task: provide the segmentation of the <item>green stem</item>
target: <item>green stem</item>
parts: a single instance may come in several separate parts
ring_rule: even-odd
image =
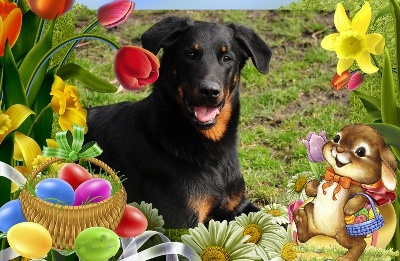
[[[110,45],[112,47],[118,50],[120,47],[120,45],[114,41],[107,37],[101,35],[93,34],[86,34],[82,35],[77,35],[65,40],[52,48],[44,55],[33,72],[33,73],[28,82],[27,89],[27,93],[29,104],[32,104],[35,97],[30,97],[29,94],[33,83],[38,73],[43,65],[58,51],[65,46],[73,42],[82,40],[83,39],[93,39],[103,41]]]
[[[378,71],[381,77],[382,77],[382,68],[380,67],[378,62],[375,56],[376,55],[371,55],[373,61],[375,65],[375,66],[379,68],[379,71]]]
[[[400,100],[400,72],[399,68],[400,64],[400,33],[397,32],[400,30],[400,7],[396,0],[390,0],[391,4],[393,8],[393,15],[394,23],[395,29],[394,27],[396,42],[396,47],[397,67],[398,87],[398,100]]]
[[[76,41],[68,50],[66,54],[62,60],[61,65],[61,66],[65,65],[76,46],[79,44],[80,40],[78,41]],[[83,30],[81,34],[86,34],[88,33],[99,24],[99,20],[97,19],[96,19]]]
[[[38,29],[36,33],[35,40],[35,44],[38,43],[42,36],[44,29],[45,23],[45,19],[41,18],[40,18],[38,26]]]
[[[37,124],[40,119],[48,109],[51,109],[51,105],[50,103],[45,107],[43,108],[39,114],[35,119],[33,123],[32,123],[27,135],[28,136],[30,137],[33,131],[34,126]]]

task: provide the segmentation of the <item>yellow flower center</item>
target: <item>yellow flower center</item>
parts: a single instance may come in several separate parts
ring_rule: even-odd
[[[357,31],[350,30],[342,33],[336,38],[335,47],[336,52],[339,59],[356,59],[358,58],[365,52],[366,48],[366,40],[365,35],[363,35],[357,32]]]
[[[299,191],[300,193],[306,184],[307,182],[307,179],[304,177],[300,177],[300,178],[296,180],[294,187],[295,192],[299,193]]]
[[[288,243],[284,244],[281,250],[281,257],[286,261],[292,261],[296,259],[297,255],[299,252],[296,247],[296,244],[294,243]]]
[[[2,114],[0,111],[0,135],[4,134],[11,126],[11,120],[7,114]]]
[[[261,237],[261,229],[258,225],[254,224],[250,224],[246,226],[243,233],[244,236],[249,235],[250,235],[250,238],[244,243],[253,243],[257,244],[260,241]]]
[[[201,260],[204,261],[230,261],[230,257],[226,250],[224,248],[217,246],[208,246],[201,254]]]
[[[281,216],[282,214],[282,212],[278,209],[271,209],[273,210],[269,210],[267,213],[275,217]]]

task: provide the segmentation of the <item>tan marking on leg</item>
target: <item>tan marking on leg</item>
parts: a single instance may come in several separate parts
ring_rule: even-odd
[[[210,196],[202,196],[200,197],[191,197],[188,202],[189,207],[198,215],[198,222],[203,222],[207,221],[207,218],[212,208],[214,199]]]
[[[226,198],[223,208],[228,211],[232,211],[236,209],[240,204],[242,201],[243,195],[241,192],[240,194],[230,195],[230,196]]]

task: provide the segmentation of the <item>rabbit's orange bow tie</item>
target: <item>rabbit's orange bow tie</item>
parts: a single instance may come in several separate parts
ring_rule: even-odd
[[[329,182],[322,185],[322,189],[325,196],[326,192],[325,189],[333,185],[334,182],[338,183],[337,184],[336,188],[334,189],[332,199],[336,201],[336,197],[335,195],[339,192],[341,188],[347,189],[350,188],[350,184],[361,185],[359,182],[355,181],[348,177],[341,176],[336,174],[335,173],[333,169],[329,167],[326,168],[326,172],[324,175],[324,179]]]

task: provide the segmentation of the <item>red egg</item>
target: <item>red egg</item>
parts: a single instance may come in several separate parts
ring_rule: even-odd
[[[67,163],[62,166],[58,175],[59,178],[69,183],[74,190],[81,184],[86,181],[92,179],[92,177],[90,173],[83,167],[77,164],[73,163]]]
[[[126,205],[123,215],[120,222],[118,226],[115,230],[115,233],[119,236],[124,238],[128,238],[135,237],[141,234],[147,229],[147,224],[148,226],[147,220],[145,216],[141,211],[134,207],[130,205]]]

